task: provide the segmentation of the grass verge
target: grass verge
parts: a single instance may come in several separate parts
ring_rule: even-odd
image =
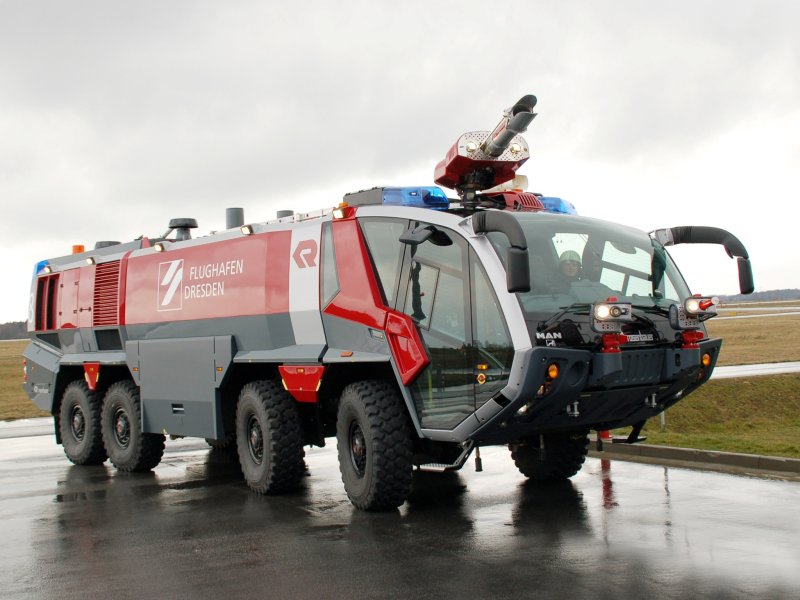
[[[4,420],[44,416],[48,417],[49,413],[38,410],[24,392],[22,386],[22,354],[28,341],[2,341],[0,345],[0,420]]]
[[[710,382],[665,412],[666,428],[661,432],[658,418],[651,419],[644,430],[648,444],[675,446],[710,450],[800,458],[800,374],[787,374],[748,378],[724,379]]]
[[[712,318],[706,324],[710,338],[723,338],[723,343],[718,364],[719,366],[730,365],[800,361],[800,346],[797,342],[800,337],[800,316],[776,316],[767,318],[725,319],[719,320]]]

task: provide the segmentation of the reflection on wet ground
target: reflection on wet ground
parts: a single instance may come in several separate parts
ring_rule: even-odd
[[[800,484],[591,458],[573,481],[547,485],[527,481],[516,472],[505,448],[482,449],[484,472],[415,473],[412,496],[398,512],[371,514],[353,510],[342,488],[334,447],[307,451],[308,477],[300,492],[281,497],[259,497],[243,486],[236,459],[226,452],[211,451],[199,441],[170,442],[164,462],[151,474],[123,474],[110,467],[71,467],[50,438],[0,439],[0,589],[3,597],[77,598],[206,597],[361,597],[390,598],[435,597],[684,598],[688,597],[797,598],[799,588]]]

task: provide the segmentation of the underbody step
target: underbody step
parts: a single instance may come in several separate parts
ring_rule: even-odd
[[[462,453],[458,457],[452,464],[434,462],[417,465],[417,468],[422,471],[431,472],[440,472],[453,471],[461,469],[474,448],[474,442],[468,442],[464,444]]]

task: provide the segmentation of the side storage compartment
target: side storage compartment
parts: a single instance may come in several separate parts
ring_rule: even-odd
[[[142,431],[146,432],[216,439],[224,438],[224,430],[221,407],[221,387],[231,364],[235,349],[235,343],[231,335],[208,337],[130,341],[126,343],[127,362],[135,383],[140,387],[142,411]]]

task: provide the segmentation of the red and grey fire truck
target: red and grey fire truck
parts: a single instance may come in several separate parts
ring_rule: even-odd
[[[713,227],[677,227],[649,232],[578,215],[569,202],[516,189],[517,170],[531,155],[523,134],[534,117],[535,96],[525,96],[507,110],[495,130],[463,133],[435,169],[435,187],[377,188],[349,194],[334,208],[303,214],[280,213],[274,221],[245,223],[241,209],[229,209],[225,230],[192,239],[193,219],[172,219],[166,235],[123,243],[99,241],[93,249],[39,262],[32,282],[24,387],[36,406],[53,414],[56,438],[71,462],[88,466],[109,460],[121,471],[150,471],[161,461],[167,436],[203,437],[213,446],[235,446],[247,486],[260,493],[280,493],[299,487],[305,473],[304,448],[336,437],[341,474],[348,497],[360,509],[383,509],[401,506],[410,492],[413,469],[455,470],[481,445],[506,445],[522,475],[541,480],[569,478],[583,465],[590,431],[632,426],[630,441],[637,440],[641,426],[707,381],[718,358],[722,340],[708,338],[703,321],[716,314],[716,298],[692,295],[665,247],[676,243],[716,243],[737,259],[741,292],[754,290],[748,254],[738,238]],[[450,200],[441,187],[454,189],[458,197]]]

